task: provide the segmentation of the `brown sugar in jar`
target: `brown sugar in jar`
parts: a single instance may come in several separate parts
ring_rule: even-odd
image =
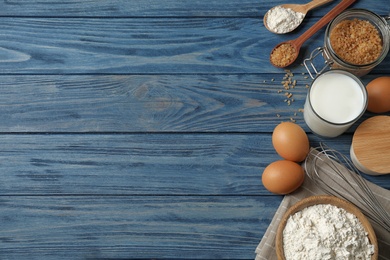
[[[328,69],[338,69],[347,71],[359,77],[366,75],[386,58],[390,48],[390,25],[386,19],[377,14],[365,9],[354,9],[352,8],[345,11],[336,16],[328,25],[325,32],[324,45],[313,50],[309,58],[304,60],[304,64],[311,78],[315,77]],[[316,58],[322,56],[325,62],[323,67],[320,67],[321,63],[313,62]]]
[[[342,60],[351,64],[360,65],[368,64],[376,61],[382,52],[383,44],[380,33],[376,27],[367,20],[356,19],[344,20],[337,24],[331,31],[329,37],[331,46],[335,53]]]

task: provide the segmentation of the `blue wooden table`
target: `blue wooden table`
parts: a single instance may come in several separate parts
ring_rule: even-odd
[[[291,92],[294,100],[287,104],[281,82],[287,71],[272,67],[268,60],[271,48],[281,41],[297,37],[340,1],[335,1],[310,12],[302,25],[296,32],[286,35],[271,34],[263,27],[262,18],[266,11],[283,1],[231,0],[130,0],[53,1],[12,0],[0,2],[0,259],[155,259],[159,258],[220,259],[253,259],[255,250],[283,197],[269,193],[261,184],[262,171],[270,163],[279,159],[271,144],[271,134],[274,127],[282,121],[294,121],[308,131],[311,146],[324,142],[348,155],[354,127],[338,138],[324,139],[312,134],[304,123],[301,109],[311,80],[303,66],[298,64],[290,68],[297,85]],[[356,2],[352,7],[367,8],[383,16],[389,13],[388,0]],[[301,59],[323,44],[324,28],[303,45]],[[390,56],[371,73],[361,79],[366,83],[376,77],[390,74]],[[390,176],[366,177],[384,188],[390,189]],[[373,115],[366,112],[362,120]]]

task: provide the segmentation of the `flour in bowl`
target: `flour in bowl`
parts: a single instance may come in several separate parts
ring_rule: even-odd
[[[320,260],[331,259],[371,259],[371,255],[374,254],[374,247],[370,242],[363,226],[356,216],[341,208],[328,204],[320,204],[305,208],[289,217],[286,224],[283,234],[284,253],[286,260],[305,259],[316,259]]]

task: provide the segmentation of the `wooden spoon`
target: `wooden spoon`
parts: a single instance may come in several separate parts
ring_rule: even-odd
[[[301,47],[303,43],[330,21],[357,0],[343,0],[336,6],[325,15],[311,27],[305,32],[300,36],[294,40],[291,40],[277,44],[271,52],[270,59],[271,64],[279,68],[284,68],[292,64],[297,58]]]
[[[296,29],[300,24],[300,23],[295,26],[294,28],[290,28],[290,30],[288,31],[281,32],[277,32],[268,27],[268,23],[267,21],[269,12],[274,9],[278,7],[280,7],[293,10],[294,12],[301,13],[304,15],[301,22],[302,22],[304,18],[309,11],[326,3],[333,1],[334,0],[314,0],[310,2],[305,4],[285,4],[274,7],[267,12],[264,16],[263,21],[265,27],[271,32],[278,34],[283,34],[288,33]]]

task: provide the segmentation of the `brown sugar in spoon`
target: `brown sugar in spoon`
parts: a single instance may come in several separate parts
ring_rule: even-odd
[[[270,55],[270,61],[273,66],[280,68],[284,68],[292,64],[298,57],[299,52],[301,47],[303,43],[340,13],[350,6],[350,5],[357,0],[343,0],[336,6],[325,15],[311,27],[300,36],[296,39],[283,42],[275,46]]]
[[[311,10],[329,2],[334,1],[332,0],[312,0],[312,1],[305,4],[285,4],[273,7],[264,15],[263,21],[265,28],[266,28],[271,32],[278,34],[284,34],[292,31],[296,29],[300,24],[303,20],[307,13]],[[269,27],[268,18],[268,14],[274,9],[278,7],[280,7],[286,9],[290,9],[295,12],[298,13],[303,14],[303,17],[301,18],[299,23],[298,23],[293,27],[289,28],[289,30],[281,32],[273,29]],[[286,20],[281,23],[286,24],[287,24],[291,22],[291,21]]]

